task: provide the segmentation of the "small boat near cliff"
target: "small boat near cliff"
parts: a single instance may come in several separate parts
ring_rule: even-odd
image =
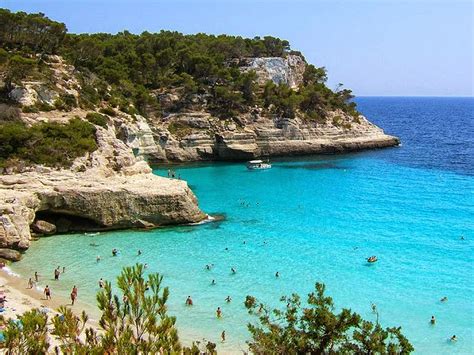
[[[268,162],[265,162],[261,160],[252,160],[247,163],[247,168],[250,170],[260,170],[269,169],[273,166]]]

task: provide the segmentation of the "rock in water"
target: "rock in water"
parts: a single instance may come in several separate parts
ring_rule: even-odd
[[[0,258],[1,258],[12,261],[19,261],[21,258],[21,254],[19,251],[5,248],[0,248]]]
[[[56,231],[56,226],[53,224],[43,220],[36,220],[31,226],[31,228],[34,232],[47,235],[54,234]]]

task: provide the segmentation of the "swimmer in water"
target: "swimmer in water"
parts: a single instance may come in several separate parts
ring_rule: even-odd
[[[98,283],[100,288],[103,288],[104,286],[104,282],[102,278],[101,277]]]
[[[192,306],[193,304],[193,300],[192,302],[191,296],[188,296],[185,303],[187,304],[185,305]]]
[[[207,264],[206,267],[207,270],[210,270],[211,269],[210,265]]]
[[[441,298],[440,301],[440,302],[444,302],[448,301],[448,298],[445,296]]]
[[[139,257],[142,253],[141,250],[138,250],[137,254]]]
[[[118,252],[118,251],[115,247],[112,251],[112,256],[117,256]]]
[[[216,311],[216,314],[217,318],[221,318],[222,316],[222,312],[220,307],[218,307]]]
[[[449,339],[453,342],[456,342],[457,340],[457,339],[456,335],[454,335]]]
[[[216,283],[214,279],[213,279],[211,283],[211,285],[216,285]]]
[[[101,258],[99,254],[96,258],[96,262],[100,262],[101,260]]]
[[[146,262],[144,265],[144,269],[147,269],[148,268],[148,264]]]
[[[227,303],[230,303],[231,301],[232,300],[230,296],[227,296],[225,300]]]
[[[236,271],[232,266],[231,271],[234,275],[236,272]]]
[[[433,326],[436,322],[435,316],[432,316],[430,322]]]
[[[278,270],[275,275],[276,279],[277,278],[280,276]]]

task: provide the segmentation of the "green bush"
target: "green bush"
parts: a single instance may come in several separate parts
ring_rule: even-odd
[[[17,159],[22,160],[29,164],[42,164],[54,167],[67,167],[71,165],[74,159],[97,149],[97,144],[95,138],[95,127],[89,123],[76,118],[70,121],[66,124],[54,123],[41,123],[28,127],[24,123],[11,122],[0,124],[0,166],[4,166],[6,161],[10,159]]]
[[[107,128],[108,121],[109,121],[107,117],[99,113],[95,112],[89,112],[88,114],[87,112],[86,119],[91,123],[100,126],[104,128]]]
[[[0,103],[0,122],[3,121],[14,121],[19,119],[20,117],[20,110],[18,107],[10,106],[6,104]]]
[[[111,116],[116,116],[116,112],[113,109],[113,108],[107,106],[107,107],[102,108],[98,111],[101,113]]]
[[[70,94],[61,94],[55,101],[54,106],[56,109],[66,111],[71,111],[73,107],[77,107],[77,101],[74,95]]]

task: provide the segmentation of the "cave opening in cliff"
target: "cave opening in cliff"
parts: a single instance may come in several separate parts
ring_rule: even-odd
[[[37,211],[35,221],[42,220],[52,224],[56,226],[56,232],[59,233],[77,232],[96,231],[103,230],[104,226],[101,225],[91,219],[80,216],[64,213],[47,210],[42,211]]]

